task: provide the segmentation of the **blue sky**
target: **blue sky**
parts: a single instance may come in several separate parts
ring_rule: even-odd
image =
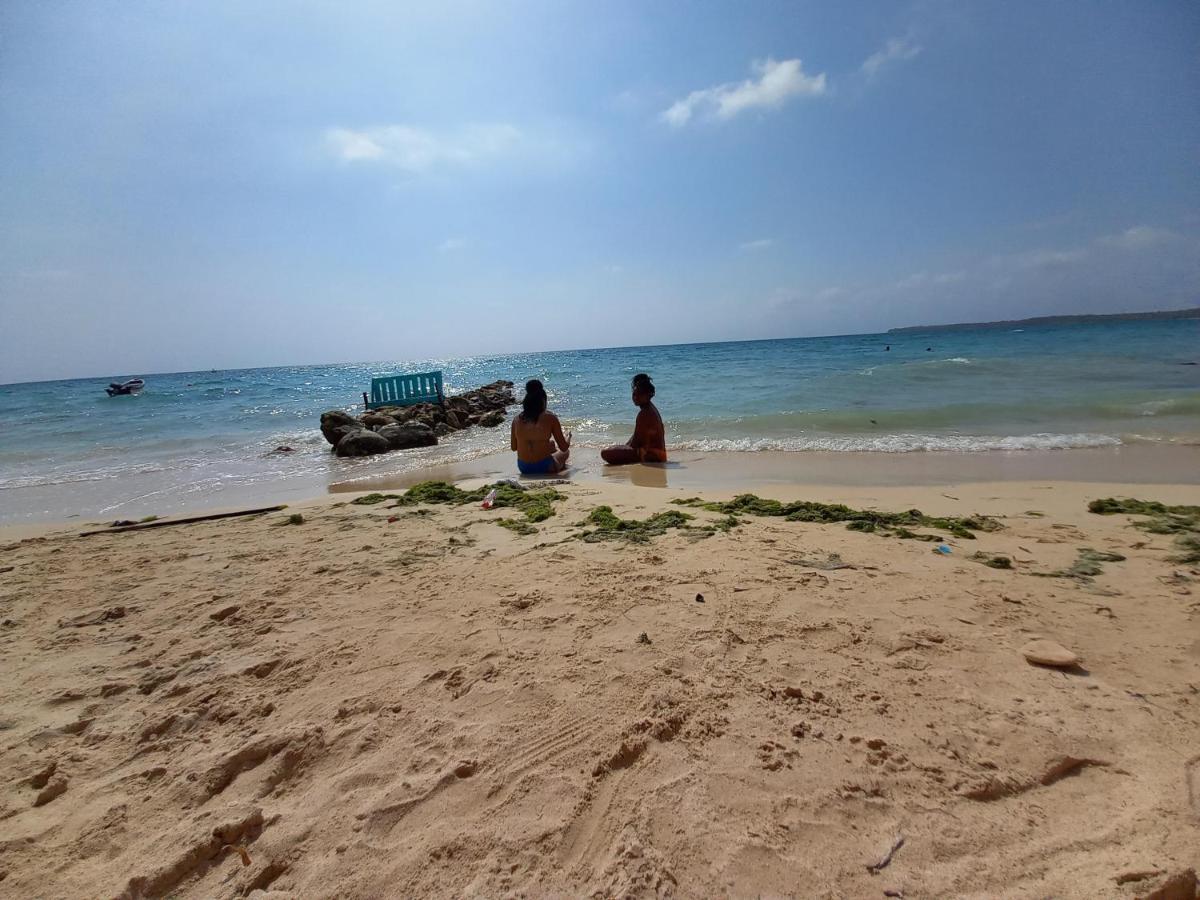
[[[74,376],[862,332],[909,324],[1194,306],[1200,292],[1200,3],[488,3],[38,2],[0,5],[0,382]]]

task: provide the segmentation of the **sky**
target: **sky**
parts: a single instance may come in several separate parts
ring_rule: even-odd
[[[1200,4],[1190,2],[713,2],[270,2],[65,2],[0,3],[0,382],[239,367],[426,358],[562,349],[873,332],[904,325],[1192,307],[1200,298]]]

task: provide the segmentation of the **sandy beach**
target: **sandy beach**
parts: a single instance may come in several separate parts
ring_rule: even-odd
[[[790,897],[1166,897],[1170,879],[1200,865],[1200,565],[1173,562],[1173,537],[1136,529],[1137,516],[1090,514],[1087,502],[1111,496],[1200,505],[1200,486],[1037,480],[903,486],[754,485],[759,496],[944,516],[990,515],[1003,528],[936,544],[823,524],[741,514],[731,528],[721,513],[671,503],[695,495],[683,486],[648,491],[630,480],[561,483],[553,514],[524,535],[494,524],[515,511],[439,504],[351,503],[362,494],[339,493],[260,516],[79,538],[80,524],[7,532],[0,549],[0,658],[6,690],[0,713],[0,896],[15,897],[785,896]],[[584,520],[601,504],[629,520],[682,509],[696,518],[644,541],[599,539]],[[1021,650],[1036,639],[1053,640],[1080,657],[1065,670],[1028,663]],[[1083,547],[1124,558],[1073,571]],[[704,500],[728,500],[734,492],[711,489]],[[1006,557],[1010,570],[978,561]]]

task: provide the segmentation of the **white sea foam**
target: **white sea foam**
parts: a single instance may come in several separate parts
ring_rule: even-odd
[[[786,438],[732,439],[702,439],[670,443],[671,447],[679,450],[749,452],[777,451],[788,452],[823,451],[844,452],[885,452],[896,453],[930,451],[978,452],[983,451],[1064,449],[1115,446],[1122,444],[1120,437],[1101,434],[1058,434],[1044,433],[1014,436],[903,434],[868,436],[805,436]]]

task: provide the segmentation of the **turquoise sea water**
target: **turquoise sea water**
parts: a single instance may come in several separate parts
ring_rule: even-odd
[[[548,387],[552,406],[574,431],[579,447],[597,447],[629,437],[634,410],[629,401],[628,380],[638,370],[653,375],[672,448],[707,450],[959,451],[1052,449],[1143,442],[1195,441],[1200,435],[1200,364],[1200,327],[1200,320],[995,329],[536,353],[500,356],[164,374],[113,371],[111,377],[0,386],[0,521],[117,512],[154,496],[173,506],[223,491],[232,500],[238,488],[280,479],[354,480],[507,449],[507,429],[473,429],[446,439],[440,447],[360,460],[335,460],[317,430],[319,414],[329,408],[357,408],[373,374],[442,369],[449,394],[504,377],[517,383],[538,376]],[[109,398],[103,391],[109,381],[145,377],[148,386],[140,396]],[[270,453],[278,444],[296,448],[293,454]]]

